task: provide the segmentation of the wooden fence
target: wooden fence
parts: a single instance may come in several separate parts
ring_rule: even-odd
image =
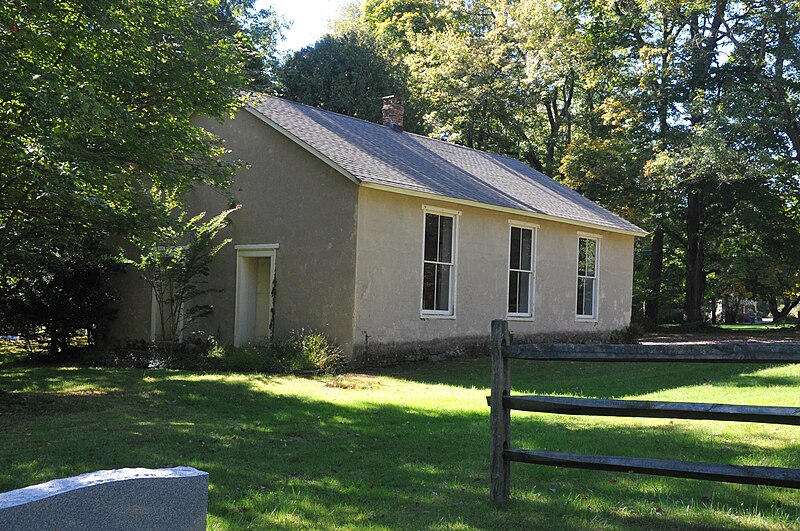
[[[800,488],[800,469],[756,466],[743,466],[630,457],[587,455],[512,448],[510,410],[577,415],[715,420],[800,425],[800,407],[773,407],[671,402],[591,399],[550,396],[511,396],[509,359],[548,361],[619,362],[755,363],[800,363],[800,347],[795,344],[733,344],[657,346],[629,345],[511,344],[507,320],[494,320],[491,327],[492,382],[491,395],[488,399],[491,410],[491,435],[490,458],[491,500],[495,505],[505,505],[510,495],[510,465],[511,461],[561,467],[628,472],[726,482]]]

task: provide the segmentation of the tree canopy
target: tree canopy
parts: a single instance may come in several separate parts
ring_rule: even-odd
[[[219,140],[190,122],[196,112],[218,118],[233,114],[240,107],[241,91],[268,78],[280,23],[270,11],[254,11],[252,0],[167,0],[156,2],[141,0],[13,0],[0,5],[0,117],[0,282],[6,290],[57,263],[63,264],[87,241],[127,240],[130,234],[156,234],[156,228],[170,222],[169,212],[191,186],[201,183],[225,186],[236,166],[223,158],[224,150]]]

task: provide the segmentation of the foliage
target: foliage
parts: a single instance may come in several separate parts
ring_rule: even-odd
[[[519,104],[523,96],[521,82],[523,71],[516,45],[508,34],[511,30],[505,18],[495,18],[492,13],[481,11],[485,5],[476,2],[470,16],[460,11],[453,11],[441,29],[431,29],[415,36],[414,53],[406,57],[411,83],[417,96],[424,102],[423,112],[427,125],[436,136],[470,147],[501,153],[518,153],[520,144],[524,144],[519,125],[526,117],[519,112]]]
[[[375,40],[368,34],[351,33],[325,36],[314,45],[304,48],[288,57],[278,70],[281,95],[289,99],[369,121],[380,123],[382,119],[381,106],[381,97],[391,95],[406,97],[405,78],[379,53]],[[414,116],[412,107],[408,107],[406,129],[413,130]]]
[[[225,371],[246,372],[287,373],[308,371],[333,372],[342,367],[345,361],[341,349],[329,341],[323,333],[303,330],[293,331],[283,338],[272,338],[255,345],[225,348],[217,346],[208,351],[208,358],[212,368]]]
[[[254,69],[262,71],[270,55],[277,28],[269,12],[254,13],[252,0],[191,0],[187,1],[107,0],[85,2],[78,0],[14,0],[0,5],[0,117],[0,259],[0,278],[37,280],[37,270],[28,266],[46,261],[50,253],[67,256],[89,238],[110,242],[153,231],[167,220],[166,212],[180,204],[180,197],[196,183],[226,185],[237,165],[223,158],[224,150],[219,140],[190,122],[196,112],[218,118],[234,113],[240,107],[240,93],[251,81]]]
[[[178,341],[194,321],[211,313],[213,306],[202,303],[202,297],[211,291],[203,277],[208,277],[211,260],[231,239],[216,241],[218,234],[228,225],[228,216],[237,209],[231,209],[205,220],[206,212],[201,213],[189,218],[186,212],[179,213],[171,225],[161,227],[154,238],[136,239],[140,252],[138,260],[132,261],[152,289],[159,316],[161,340],[171,342]]]
[[[0,277],[0,334],[19,335],[29,340],[43,338],[48,342],[50,354],[62,352],[69,347],[71,338],[85,329],[92,342],[103,333],[104,327],[115,315],[109,307],[115,299],[108,277],[114,268],[113,258],[95,242],[80,246],[75,252],[65,255],[54,252],[49,255],[47,260],[30,266],[25,277]]]
[[[287,369],[292,372],[307,370],[333,371],[341,366],[344,360],[341,348],[331,343],[323,333],[301,330],[292,332],[277,343],[277,349],[281,354]]]

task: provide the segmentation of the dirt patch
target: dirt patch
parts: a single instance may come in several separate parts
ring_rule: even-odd
[[[745,343],[800,343],[800,328],[770,329],[766,328],[762,330],[745,330],[739,331],[717,330],[713,329],[694,332],[689,332],[681,330],[651,333],[645,334],[638,342],[642,344],[656,345],[661,344],[706,344],[740,342]]]
[[[354,373],[350,373],[348,374],[338,375],[326,378],[325,383],[326,387],[344,389],[361,390],[374,389],[381,386],[377,377],[371,375]]]

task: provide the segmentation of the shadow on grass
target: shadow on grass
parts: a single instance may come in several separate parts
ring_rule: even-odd
[[[274,379],[267,377],[219,377],[160,371],[124,371],[33,369],[2,376],[5,390],[31,389],[9,393],[18,402],[0,410],[0,491],[99,469],[188,465],[210,472],[210,521],[212,528],[260,528],[285,529],[334,527],[528,529],[578,528],[643,529],[735,526],[759,527],[728,516],[763,512],[772,524],[800,526],[800,501],[796,491],[595,472],[564,470],[513,464],[513,501],[507,509],[497,510],[488,503],[488,412],[421,411],[399,405],[353,401],[344,403],[271,392]],[[635,449],[635,454],[733,463],[738,455],[767,455],[777,467],[800,463],[800,446],[793,441],[777,452],[740,440],[726,444],[710,444],[705,435],[677,424],[623,430],[528,415],[515,420],[515,446],[617,454],[620,448]],[[61,393],[64,379],[100,391]],[[707,520],[697,516],[698,510],[724,515],[727,519]]]

